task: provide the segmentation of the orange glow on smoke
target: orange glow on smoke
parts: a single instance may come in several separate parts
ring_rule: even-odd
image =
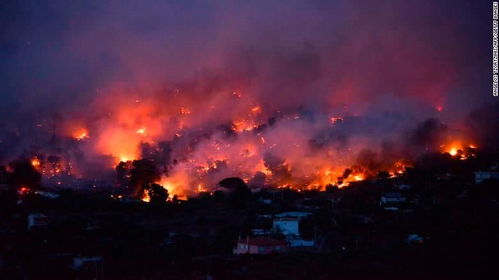
[[[79,128],[75,130],[74,130],[72,134],[72,137],[77,140],[80,141],[81,141],[89,137],[89,134],[87,129],[83,128]]]
[[[403,175],[408,164],[400,157],[382,165],[377,171],[363,166],[358,166],[356,156],[366,148],[377,153],[377,145],[369,139],[352,138],[347,147],[329,145],[328,134],[315,143],[315,136],[324,134],[324,129],[334,130],[348,124],[350,113],[339,112],[326,112],[318,118],[322,123],[312,122],[301,113],[276,111],[252,98],[252,94],[244,94],[231,88],[221,96],[201,101],[199,96],[191,100],[188,94],[179,89],[165,96],[159,95],[149,99],[146,92],[131,93],[126,90],[118,89],[95,100],[100,118],[89,126],[87,122],[72,123],[69,130],[76,140],[88,139],[80,145],[91,147],[96,155],[107,156],[110,167],[114,167],[121,161],[125,162],[141,159],[141,144],[150,144],[152,153],[161,149],[154,145],[162,141],[173,144],[172,162],[161,163],[161,171],[168,170],[157,183],[167,189],[170,197],[175,195],[182,197],[216,189],[218,182],[228,177],[240,177],[251,187],[289,187],[297,190],[324,189],[328,186],[346,187],[357,182],[376,178],[379,171],[386,171],[391,178]],[[456,157],[465,146],[452,143],[443,147],[442,151]],[[214,122],[223,124],[224,131],[210,127]],[[60,174],[64,168],[57,167],[46,174]],[[145,192],[142,201],[150,201],[149,194]],[[269,123],[276,114],[277,122]],[[91,139],[88,130],[82,127],[91,127]],[[203,137],[191,137],[192,133]],[[44,168],[50,165],[43,163]]]

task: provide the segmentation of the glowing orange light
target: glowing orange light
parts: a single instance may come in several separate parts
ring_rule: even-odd
[[[187,115],[191,114],[191,112],[188,108],[184,107],[181,107],[180,109],[180,113],[183,115]]]
[[[25,186],[21,186],[18,190],[18,194],[20,195],[24,195],[28,193],[29,191],[30,193],[30,188],[29,188]]]
[[[39,159],[35,157],[35,159],[34,157],[31,161],[31,165],[36,168],[38,168],[41,164],[40,160]]]
[[[130,160],[126,157],[124,156],[120,156],[122,157],[119,157],[119,160],[122,162],[126,162]]]
[[[252,108],[251,110],[252,111],[250,112],[257,113],[261,111],[261,107],[260,106],[256,106]]]
[[[148,202],[146,203],[150,202],[150,197],[147,191],[144,191],[144,193],[141,199],[143,202]]]
[[[88,135],[88,131],[84,128],[79,128],[72,133],[72,137],[77,140],[80,141],[81,141],[89,137]]]
[[[344,120],[343,119],[342,117],[331,117],[330,119],[330,123],[334,125],[335,124]]]
[[[448,153],[450,156],[459,158],[461,160],[465,160],[469,158],[470,157],[474,157],[475,155],[474,151],[468,149],[475,149],[478,147],[477,146],[473,144],[465,145],[461,142],[459,141],[455,141],[448,145],[443,145],[440,147],[444,150],[441,151],[444,153]]]
[[[146,128],[140,128],[136,130],[136,133],[139,134],[144,135],[146,132]]]

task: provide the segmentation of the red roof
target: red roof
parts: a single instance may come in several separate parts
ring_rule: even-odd
[[[260,246],[281,246],[289,244],[286,241],[282,240],[278,240],[267,237],[253,237],[255,238],[243,239],[239,240],[238,243]]]

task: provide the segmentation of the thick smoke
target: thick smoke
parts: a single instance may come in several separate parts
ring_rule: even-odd
[[[20,155],[40,158],[47,169],[71,170],[71,177],[114,181],[117,162],[144,158],[151,159],[162,173],[161,181],[173,193],[188,193],[196,189],[211,189],[223,178],[239,176],[252,185],[323,185],[356,177],[361,178],[402,166],[421,153],[438,150],[452,139],[478,144],[487,139],[485,135],[472,136],[481,113],[474,113],[467,122],[463,121],[469,112],[488,102],[490,79],[488,57],[489,6],[477,1],[455,1],[452,6],[445,1],[285,1],[150,1],[70,1],[3,1],[0,5],[1,30],[0,45],[0,77],[3,101],[0,105],[0,161],[6,163]],[[61,159],[56,164],[45,163],[50,155]]]

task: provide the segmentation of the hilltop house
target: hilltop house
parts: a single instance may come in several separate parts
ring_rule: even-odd
[[[268,254],[283,253],[288,250],[288,242],[286,241],[273,239],[268,237],[257,237],[251,238],[247,238],[242,240],[238,240],[236,246],[233,250],[234,255],[248,254],[263,255]]]

